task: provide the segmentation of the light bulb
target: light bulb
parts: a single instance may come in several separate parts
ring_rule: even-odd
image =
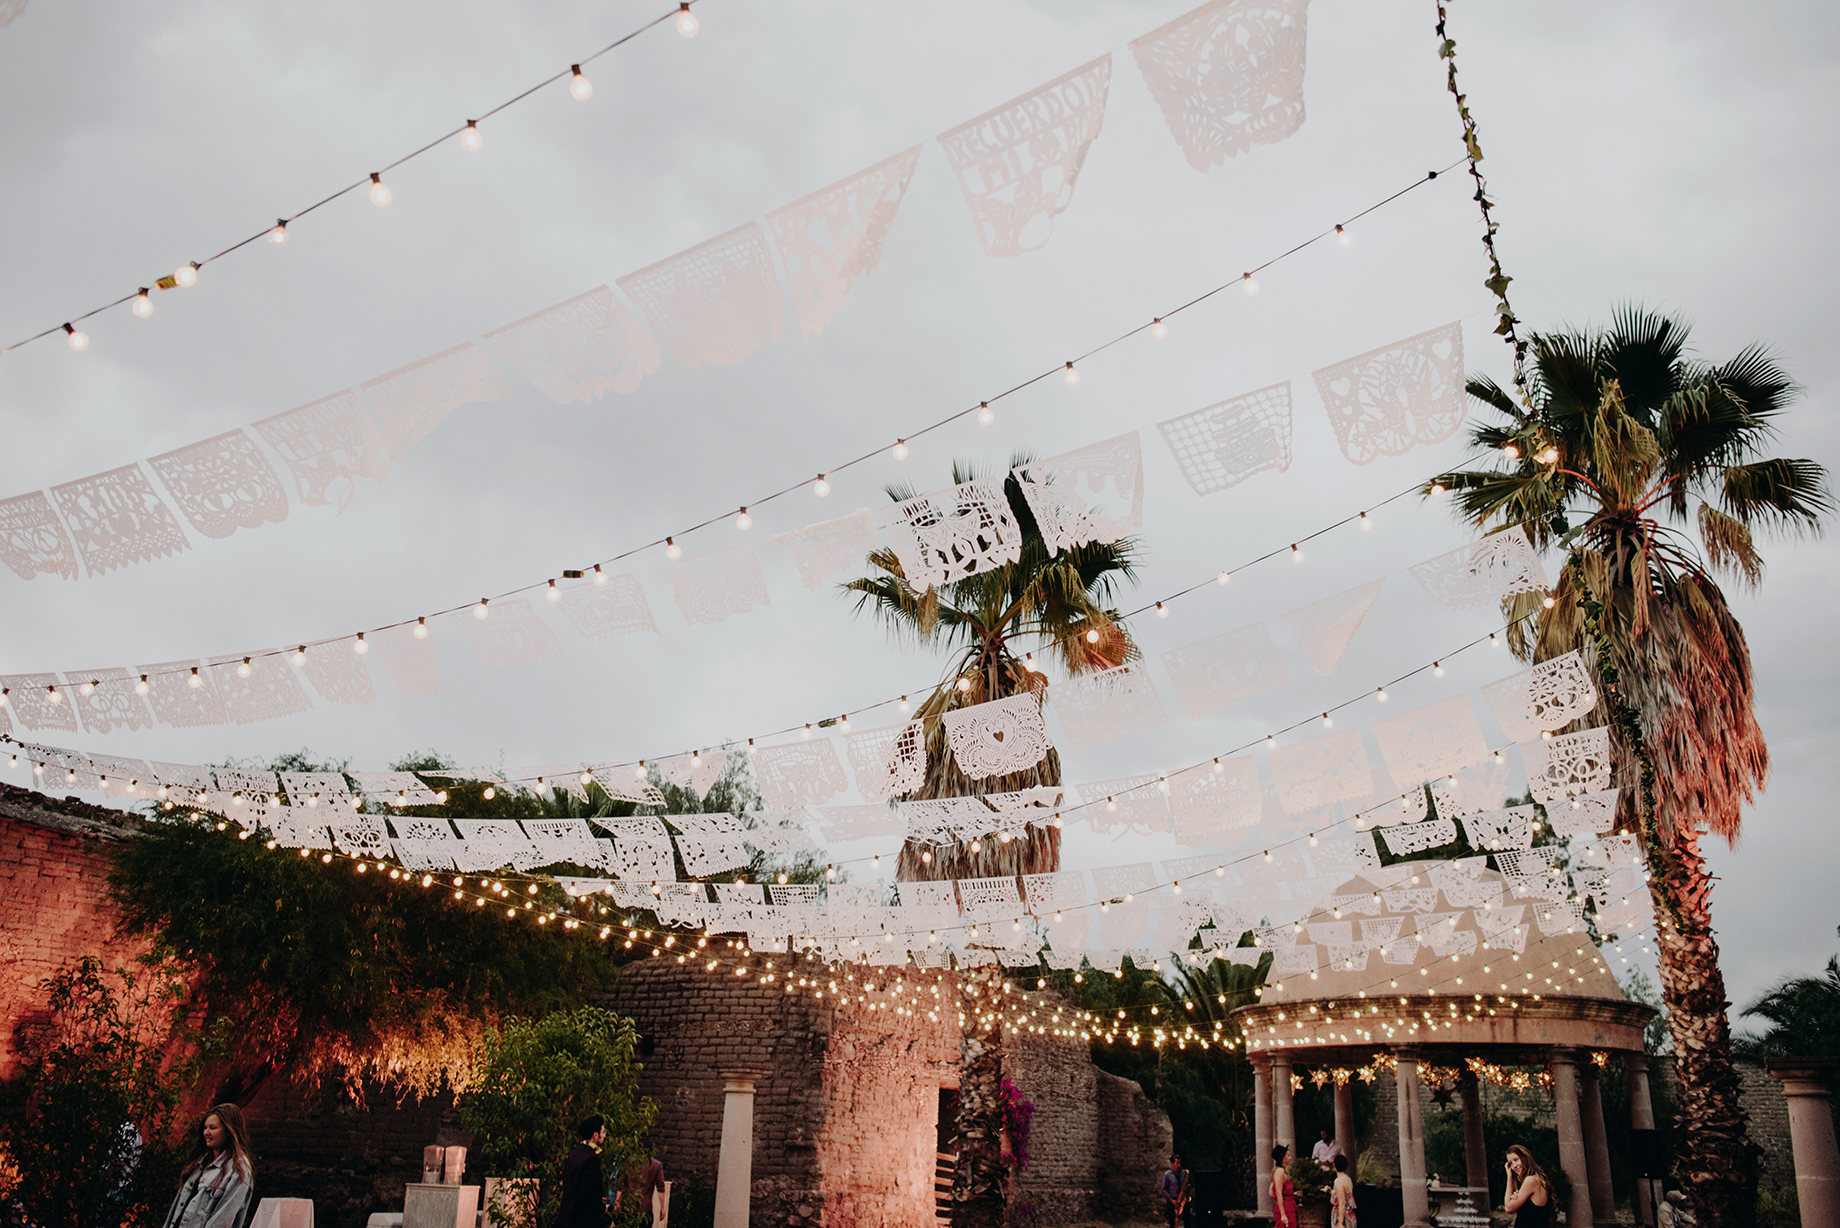
[[[1264,741],[1267,749],[1275,748],[1275,737],[1269,733]]]
[[[478,151],[482,146],[483,142],[475,121],[469,119],[461,135],[461,144],[467,151]]]
[[[268,233],[268,240],[272,245],[279,246],[285,245],[288,239],[285,219],[278,219],[276,224]]]
[[[79,685],[79,694],[85,696],[92,694],[97,684],[93,681],[85,681]]]
[[[738,530],[746,531],[751,528],[752,522],[751,518],[745,506],[740,508],[735,521],[735,525]]]
[[[47,689],[47,697],[50,703],[54,704],[58,704],[62,702],[62,695],[56,686],[49,686]]]
[[[813,729],[811,723],[806,723],[801,730],[801,735],[803,739],[809,739],[812,735]]]
[[[570,94],[579,101],[587,101],[593,94],[593,85],[583,74],[579,64],[571,66],[572,78],[570,86]]]
[[[418,618],[417,622],[412,632],[415,638],[420,639],[425,639],[428,634],[428,629],[425,616]]]
[[[1027,672],[1038,672],[1038,667],[1033,658],[1032,653],[1025,653],[1024,667]]]
[[[830,492],[830,486],[826,479],[826,475],[820,473],[813,484],[812,489],[815,496],[822,497],[828,496]]]
[[[1380,702],[1386,702],[1388,698],[1387,692],[1384,687],[1377,688],[1376,697]]]
[[[667,558],[674,561],[682,557],[682,549],[675,543],[673,538],[667,536],[665,552]]]
[[[558,586],[556,580],[552,579],[548,581],[546,593],[547,599],[552,602],[558,602],[561,597],[561,591]]]
[[[608,578],[600,565],[596,564],[594,568],[593,583],[600,586],[604,586],[607,582]]]
[[[1086,632],[1086,637],[1088,643],[1097,643],[1100,637],[1099,632],[1095,627]]]
[[[1165,321],[1161,317],[1153,319],[1151,330],[1153,337],[1160,339],[1165,338],[1168,334],[1168,327]]]
[[[478,620],[484,620],[488,618],[489,614],[489,606],[488,599],[482,597],[473,609],[473,616]]]
[[[1360,516],[1360,523],[1361,527],[1364,531],[1372,529],[1372,521],[1367,512],[1363,511]]]
[[[676,20],[676,28],[680,35],[686,38],[694,37],[698,31],[699,27],[698,19],[690,10],[689,2],[680,2],[680,11]]]
[[[1335,234],[1338,245],[1344,248],[1351,247],[1353,241],[1351,235],[1343,226],[1338,224],[1335,228]]]
[[[1501,451],[1506,458],[1510,459],[1517,459],[1520,454],[1519,448],[1515,443],[1512,442],[1502,445]]]
[[[72,324],[66,323],[63,327],[67,334],[68,344],[73,351],[82,351],[88,348],[89,342],[87,334],[75,329]]]
[[[1249,272],[1243,274],[1241,281],[1243,293],[1249,297],[1259,294],[1260,284]]]
[[[143,696],[149,693],[150,689],[150,683],[147,675],[141,675],[134,689],[136,693]]]
[[[1333,727],[1333,721],[1330,715],[1325,711],[1321,716],[1322,725],[1326,728]]]
[[[1547,609],[1553,609],[1556,605],[1556,598],[1549,594],[1543,598],[1543,607]]]
[[[909,450],[903,439],[898,439],[896,443],[891,450],[891,454],[895,460],[903,460],[907,458]]]
[[[482,796],[484,800],[491,800],[495,798],[496,794],[495,788],[488,786],[483,791]]]
[[[1500,641],[1497,635],[1492,632],[1489,638],[1490,648],[1498,648],[1500,645]]]
[[[1433,668],[1434,676],[1439,677],[1443,677],[1445,672],[1440,662],[1434,660]]]
[[[1434,482],[1430,488],[1430,493],[1432,497],[1441,497],[1445,492],[1445,488],[1442,483]]]
[[[353,644],[353,651],[360,655],[369,652],[369,646],[365,638],[365,633],[361,632],[356,634]]]
[[[1160,601],[1156,603],[1156,613],[1159,618],[1168,618],[1168,611],[1165,605]]]
[[[906,695],[900,696],[899,709],[902,713],[906,713],[910,711],[911,707],[910,703]]]
[[[1064,372],[1064,381],[1070,386],[1077,385],[1080,381],[1081,375],[1072,362],[1068,361],[1065,365]]]
[[[1540,463],[1553,464],[1558,460],[1558,450],[1554,447],[1549,447],[1540,452],[1536,458]]]
[[[382,183],[379,173],[371,173],[372,186],[369,191],[369,197],[372,203],[379,207],[389,206],[393,197],[390,189]]]
[[[245,657],[241,663],[237,668],[237,673],[239,677],[246,678],[250,677],[252,672],[251,658]]]
[[[174,274],[175,283],[179,286],[188,288],[196,284],[198,271],[201,266],[195,262],[179,267]]]
[[[154,309],[148,288],[142,287],[132,303],[132,310],[135,315],[141,318],[147,318],[153,313]]]
[[[970,678],[962,676],[957,680],[956,686],[959,692],[964,693],[968,692],[971,688],[972,684]]]
[[[188,678],[188,685],[195,689],[202,686],[202,679],[198,667],[195,666],[191,668]]]

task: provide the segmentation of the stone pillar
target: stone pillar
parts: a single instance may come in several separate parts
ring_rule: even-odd
[[[1281,1144],[1290,1148],[1290,1160],[1295,1161],[1297,1154],[1293,1101],[1292,1078],[1293,1070],[1290,1054],[1281,1050],[1272,1056],[1273,1145]]]
[[[1596,1224],[1608,1228],[1616,1224],[1615,1208],[1610,1159],[1597,1064],[1588,1057],[1579,1068],[1581,1097],[1580,1106],[1592,1205]]]
[[[1464,1129],[1466,1184],[1472,1188],[1489,1189],[1489,1169],[1486,1152],[1479,1080],[1473,1072],[1465,1071],[1459,1077],[1458,1089],[1461,1099]]]
[[[1417,1054],[1413,1049],[1395,1049],[1400,1173],[1404,1228],[1430,1228],[1430,1213],[1427,1186]]]
[[[1622,1054],[1630,1104],[1631,1130],[1655,1130],[1656,1126],[1649,1086],[1647,1053],[1639,1051],[1629,1051]],[[1663,1181],[1659,1178],[1637,1178],[1633,1181],[1636,1223],[1651,1226],[1655,1224],[1658,1204],[1663,1195]]]
[[[1273,1145],[1272,1128],[1271,1077],[1272,1059],[1268,1053],[1254,1053],[1249,1059],[1253,1068],[1255,1097],[1254,1123],[1255,1141],[1255,1169],[1257,1189],[1257,1210],[1259,1215],[1268,1218],[1273,1215],[1274,1207],[1270,1190],[1272,1167],[1270,1152]]]
[[[1347,1161],[1347,1170],[1352,1181],[1356,1166],[1357,1144],[1354,1118],[1352,1081],[1336,1083],[1334,1091],[1334,1124],[1335,1138]]]
[[[1577,1072],[1578,1051],[1567,1048],[1555,1048],[1550,1059],[1557,1139],[1561,1167],[1572,1184],[1570,1201],[1566,1209],[1568,1224],[1580,1226],[1594,1224],[1589,1171],[1580,1109]]]
[[[759,1070],[730,1070],[722,1072],[725,1082],[725,1103],[718,1164],[714,1212],[714,1228],[748,1228],[751,1202],[751,1176],[753,1141],[753,1108],[756,1082],[770,1072]]]
[[[1837,1146],[1832,1116],[1829,1081],[1840,1062],[1835,1059],[1775,1058],[1767,1060],[1766,1068],[1782,1082],[1788,1111],[1801,1221],[1804,1228],[1840,1224],[1840,1150]]]

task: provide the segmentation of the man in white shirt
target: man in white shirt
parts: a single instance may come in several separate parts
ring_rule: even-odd
[[[1325,1129],[1319,1132],[1321,1137],[1312,1150],[1312,1158],[1326,1172],[1334,1172],[1334,1159],[1344,1153],[1338,1142],[1332,1138],[1330,1131]]]

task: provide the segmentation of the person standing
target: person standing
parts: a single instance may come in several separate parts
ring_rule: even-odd
[[[1158,1192],[1163,1199],[1166,1221],[1170,1228],[1175,1228],[1178,1222],[1189,1219],[1189,1204],[1191,1199],[1190,1174],[1184,1167],[1180,1155],[1170,1155],[1169,1168],[1159,1177]]]
[[[1356,1228],[1356,1216],[1354,1183],[1348,1172],[1348,1165],[1346,1156],[1338,1152],[1333,1161],[1335,1176],[1331,1192],[1331,1213],[1330,1228]]]
[[[1334,1161],[1336,1157],[1344,1154],[1339,1142],[1334,1139],[1330,1131],[1325,1129],[1320,1131],[1319,1142],[1313,1146],[1312,1158],[1325,1173],[1335,1172],[1336,1168]]]
[[[1271,1153],[1273,1168],[1271,1175],[1271,1191],[1274,1207],[1274,1228],[1298,1228],[1298,1210],[1294,1184],[1288,1169],[1289,1146],[1280,1144],[1273,1147]]]
[[[605,1228],[609,1215],[602,1175],[600,1151],[606,1136],[603,1116],[596,1114],[583,1119],[577,1126],[578,1142],[566,1159],[563,1168],[561,1209],[555,1228]]]
[[[641,1178],[641,1205],[650,1211],[652,1216],[652,1228],[667,1228],[669,1209],[667,1184],[664,1177],[664,1167],[661,1160],[654,1158],[647,1163]]]
[[[245,1228],[252,1210],[253,1168],[244,1118],[236,1104],[225,1103],[214,1106],[206,1115],[200,1127],[198,1144],[184,1171],[182,1185],[164,1221],[163,1228]]]
[[[1504,1210],[1515,1212],[1515,1228],[1547,1228],[1551,1221],[1551,1191],[1544,1173],[1525,1146],[1517,1144],[1508,1147],[1505,1168],[1507,1176],[1507,1191],[1504,1201]]]

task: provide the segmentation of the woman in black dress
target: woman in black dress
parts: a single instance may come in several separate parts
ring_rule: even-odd
[[[1547,1228],[1551,1221],[1551,1189],[1543,1172],[1528,1150],[1519,1144],[1508,1147],[1506,1160],[1507,1186],[1504,1209],[1515,1213],[1515,1228]]]

